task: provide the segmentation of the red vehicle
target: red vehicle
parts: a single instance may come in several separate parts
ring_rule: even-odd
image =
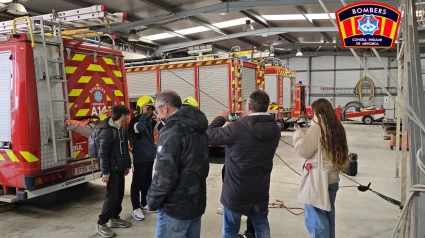
[[[73,40],[62,40],[62,35],[49,37],[37,36],[32,31],[28,34],[18,34],[2,39],[0,46],[0,64],[2,68],[0,72],[0,141],[0,202],[11,202],[28,199],[96,179],[101,177],[98,158],[88,158],[88,148],[87,137],[68,130],[62,118],[78,120],[92,116],[98,116],[102,119],[106,118],[106,111],[115,104],[129,104],[123,57],[121,52],[105,47]],[[54,24],[45,22],[45,25]]]

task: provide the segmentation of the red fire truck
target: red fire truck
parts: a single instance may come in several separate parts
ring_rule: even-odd
[[[220,110],[227,108],[236,113],[243,110],[244,99],[248,98],[249,94],[258,88],[263,88],[264,76],[265,67],[258,64],[231,57],[232,58],[222,58],[200,61],[193,61],[177,62],[177,58],[175,63],[149,65],[145,66],[127,68],[127,75],[129,90],[130,100],[134,100],[143,95],[149,95],[153,96],[163,90],[170,89],[176,91],[183,98],[190,96],[194,97],[199,102],[199,107],[206,115],[209,121],[212,121]]]
[[[101,177],[98,159],[88,157],[88,148],[87,137],[68,130],[62,118],[77,119],[99,115],[101,120],[106,117],[105,112],[114,104],[129,104],[122,52],[110,48],[74,40],[63,40],[60,19],[46,19],[45,16],[31,18],[27,17],[2,24],[9,30],[13,28],[13,34],[7,34],[1,37],[0,52],[0,100],[0,146],[0,202],[11,202],[28,199],[96,179]],[[96,16],[96,20],[102,19],[106,13],[103,6],[95,6],[70,12],[63,12],[62,16],[72,19],[70,15],[78,11],[77,19],[87,19]],[[53,36],[46,36],[49,32]]]

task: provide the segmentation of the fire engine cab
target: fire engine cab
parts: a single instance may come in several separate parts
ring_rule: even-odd
[[[98,158],[89,158],[87,137],[69,130],[63,119],[79,120],[96,115],[100,120],[105,119],[107,110],[112,106],[120,103],[128,105],[128,99],[123,57],[121,52],[101,45],[99,40],[94,44],[71,39],[62,34],[65,26],[69,27],[83,20],[87,24],[103,24],[101,20],[108,16],[103,5],[34,17],[25,17],[2,23],[0,51],[0,202],[11,202],[28,199],[96,179],[101,177]],[[110,18],[109,24],[123,22],[126,13],[119,13]]]

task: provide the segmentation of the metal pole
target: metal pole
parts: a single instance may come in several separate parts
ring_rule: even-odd
[[[408,19],[408,25],[406,37],[408,40],[408,47],[410,59],[410,69],[407,71],[412,75],[408,80],[410,92],[409,93],[410,103],[418,115],[420,121],[425,121],[425,108],[423,107],[424,97],[423,85],[421,68],[418,32],[418,25],[416,15],[416,7],[414,1],[406,1],[408,5],[405,12],[407,12],[406,16]],[[412,168],[416,168],[411,171],[412,176],[411,180],[413,184],[425,184],[425,174],[421,173],[417,167],[417,163],[415,154],[421,147],[423,151],[425,151],[425,132],[420,130],[418,125],[411,123],[410,128],[410,149],[412,152],[410,158]],[[421,238],[425,237],[425,196],[419,196],[419,198],[414,201],[414,214],[415,220],[414,238]],[[421,156],[419,159],[424,160],[424,152]]]
[[[396,138],[396,173],[395,178],[399,178],[400,158],[401,157],[400,150],[400,141],[401,129],[400,125],[403,107],[397,106],[397,111]],[[402,59],[398,59],[398,85],[401,89],[402,88],[403,74],[403,69],[402,67],[403,63]],[[400,103],[402,103],[402,98],[400,93],[398,93],[397,98],[396,100]],[[396,55],[399,55],[399,51],[404,50],[400,48],[400,44],[397,44],[397,49],[398,54]],[[403,186],[401,186],[401,196],[403,196]]]

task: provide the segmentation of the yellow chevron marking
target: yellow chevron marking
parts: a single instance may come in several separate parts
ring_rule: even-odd
[[[90,97],[86,97],[88,98],[85,100],[85,103],[90,103]]]
[[[77,67],[71,66],[66,66],[66,74],[72,74],[76,71]]]
[[[157,66],[153,66],[152,68],[151,66],[151,70],[156,70]]]
[[[235,70],[233,66],[232,65],[231,71],[234,72],[234,70]]]
[[[14,151],[9,150],[5,150],[10,159],[14,162],[20,162],[19,160],[13,152]]]
[[[122,92],[120,91],[122,90],[114,90],[115,97],[116,96],[123,96]]]
[[[195,65],[197,66],[201,66],[202,64],[202,62],[199,62]]]
[[[140,68],[137,68],[133,71],[136,72],[140,71]]]
[[[92,71],[101,72],[105,72],[105,71],[102,66],[101,66],[97,64],[90,64],[88,68],[87,67],[87,71]]]
[[[107,101],[111,101],[111,99],[107,94]]]
[[[105,120],[107,117],[107,115],[103,114],[105,115],[102,115],[99,117],[101,121]]]
[[[231,61],[229,58],[226,62],[226,63],[230,63]]]
[[[141,70],[144,71],[148,70],[148,67],[146,67]]]
[[[174,65],[169,65],[168,68],[170,69],[174,68]]]
[[[116,77],[122,77],[122,75],[121,71],[113,70],[114,73]]]
[[[183,67],[183,64],[178,64],[177,68],[179,68]]]
[[[26,151],[20,151],[20,153],[24,158],[27,162],[34,162],[39,161],[39,159],[31,153]]]
[[[216,61],[216,64],[220,64],[224,61],[223,60],[220,60]]]
[[[99,83],[96,83],[96,86],[100,86]]]
[[[76,159],[81,151],[74,151],[73,155],[74,159],[75,157]]]
[[[83,61],[86,56],[87,55],[81,54],[75,54],[72,59],[74,61]]]
[[[74,103],[69,103],[69,108],[73,108],[72,107]]]
[[[194,63],[189,63],[188,62],[187,67],[191,67],[193,64]]]
[[[205,64],[207,65],[211,65],[212,63],[212,61],[209,61]]]
[[[131,72],[132,69],[127,69],[126,72]]]
[[[114,84],[112,79],[108,77],[102,77],[102,78],[106,84],[110,84],[110,85]]]
[[[1,153],[0,155],[0,159],[1,161],[5,161],[5,159]]]
[[[82,94],[83,89],[72,89],[70,93],[69,92],[69,96],[73,97],[77,97],[80,96],[81,92]]]
[[[86,116],[90,110],[91,109],[82,109],[78,110],[78,111],[76,115],[77,117],[82,116]]]
[[[260,83],[260,80],[257,80],[257,84]]]
[[[106,64],[111,65],[115,65],[115,64],[111,58],[103,57],[103,61],[104,60]]]
[[[164,69],[166,67],[164,66],[160,66],[160,69]]]
[[[87,83],[91,80],[92,76],[81,76],[78,82],[79,83]]]

